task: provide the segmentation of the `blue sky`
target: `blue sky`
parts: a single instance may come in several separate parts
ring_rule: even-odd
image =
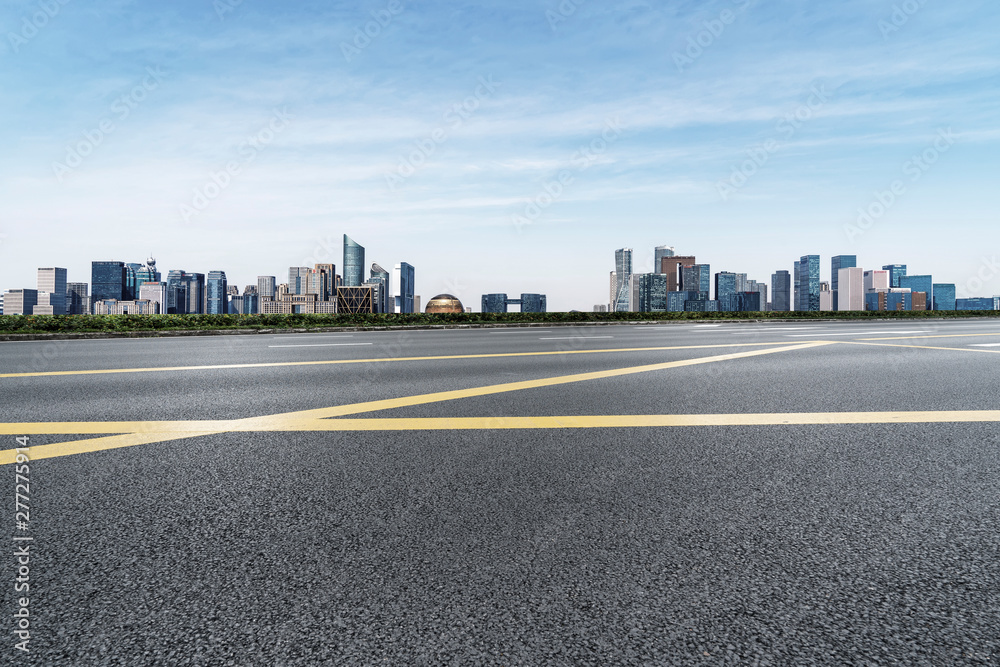
[[[345,232],[367,248],[367,259],[388,267],[405,260],[416,266],[418,295],[452,292],[477,310],[485,292],[546,292],[551,310],[584,309],[606,301],[615,248],[633,247],[637,271],[652,269],[653,247],[664,243],[713,266],[764,281],[803,254],[821,254],[825,280],[833,254],[856,254],[865,268],[896,262],[958,286],[959,296],[1000,295],[997,175],[1000,171],[1000,5],[984,0],[865,1],[561,2],[411,3],[401,0],[345,4],[218,0],[141,3],[124,0],[6,2],[0,10],[0,147],[0,288],[33,287],[38,266],[65,266],[72,281],[89,281],[90,260],[142,261],[151,252],[162,270],[223,271],[241,287],[266,274],[286,280],[288,266],[327,261],[342,264],[340,239]]]

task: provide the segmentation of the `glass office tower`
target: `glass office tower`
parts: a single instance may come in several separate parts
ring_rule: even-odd
[[[820,255],[807,255],[801,257],[796,267],[796,298],[795,311],[820,311]]]
[[[119,261],[93,261],[92,267],[91,293],[94,301],[111,299],[120,300],[125,300],[126,290],[126,268],[124,263]]]
[[[886,265],[881,268],[884,270],[889,271],[890,279],[890,288],[900,288],[899,280],[902,276],[906,276],[907,272],[907,265],[897,264],[892,265]]]
[[[343,282],[343,286],[350,287],[360,287],[364,281],[365,257],[365,248],[356,243],[345,234],[343,238],[343,265],[344,269]]]
[[[933,296],[932,300],[933,306],[933,310],[949,311],[956,310],[956,284],[932,284]]]
[[[212,271],[207,275],[205,313],[210,314],[223,315],[228,313],[228,287],[226,275],[224,271]]]

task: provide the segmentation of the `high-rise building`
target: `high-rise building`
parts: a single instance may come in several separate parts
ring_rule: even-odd
[[[715,274],[715,298],[719,303],[719,310],[723,312],[731,312],[736,310],[737,278],[737,274],[730,272],[720,272]]]
[[[486,313],[504,313],[508,312],[508,301],[506,293],[482,294],[481,301],[481,312]]]
[[[667,246],[657,246],[654,250],[654,265],[653,273],[663,273],[662,259],[675,256],[675,251],[674,247]]]
[[[356,243],[345,234],[343,238],[343,264],[344,270],[343,281],[343,285],[347,287],[359,287],[364,281],[365,259],[365,248]]]
[[[67,312],[72,315],[89,314],[91,310],[89,292],[89,283],[67,283],[67,293],[66,300]]]
[[[641,274],[639,285],[638,312],[667,312],[667,275],[660,273]]]
[[[37,274],[37,291],[51,294],[48,298],[52,313],[45,314],[61,315],[67,313],[66,301],[67,285],[67,270],[63,268],[39,268]]]
[[[199,273],[191,273],[186,275],[188,283],[187,294],[187,312],[194,314],[205,314],[206,290],[205,274]]]
[[[127,277],[126,267],[124,263],[119,261],[93,261],[92,266],[91,289],[93,301],[111,299],[122,301],[128,293],[126,285]]]
[[[705,299],[708,299],[711,287],[710,265],[706,264],[695,264],[688,266],[683,264],[680,268],[681,274],[680,287],[680,291],[690,291],[703,293]]]
[[[889,272],[890,282],[890,288],[900,288],[899,279],[907,274],[907,265],[897,264],[886,265],[881,268]]]
[[[680,282],[680,273],[681,267],[688,266],[694,266],[697,262],[695,256],[673,256],[662,258],[659,272],[667,275],[668,286],[668,292],[674,292],[681,291]]]
[[[838,269],[838,282],[839,290],[834,292],[833,302],[835,309],[842,311],[865,311],[864,269],[857,267],[846,267]]]
[[[831,262],[831,288],[833,292],[833,310],[843,310],[839,305],[839,269],[857,267],[857,259],[856,255],[841,255],[832,257]]]
[[[796,298],[795,311],[820,311],[820,255],[807,255],[801,257],[796,266]]]
[[[890,288],[890,272],[886,270],[870,270],[864,272],[864,288],[865,292],[878,291],[888,291]]]
[[[415,307],[415,271],[414,267],[404,261],[395,265],[393,273],[394,305],[394,312],[399,313],[409,313],[420,312]]]
[[[789,272],[784,270],[776,271],[772,276],[772,310],[778,312],[789,312],[791,309],[791,276]]]
[[[956,284],[942,284],[938,283],[932,285],[932,306],[934,311],[951,311],[956,310]]]
[[[370,282],[379,285],[375,300],[376,313],[390,313],[394,310],[390,305],[390,301],[389,296],[391,285],[389,272],[376,263],[372,263],[370,270]]]
[[[38,290],[34,289],[12,289],[4,292],[4,315],[32,315],[35,307],[38,301]]]
[[[224,271],[212,271],[207,275],[205,312],[206,314],[223,315],[228,313],[228,284],[226,275]]]
[[[158,282],[144,281],[139,287],[138,300],[158,303],[158,308],[157,312],[163,314],[167,313],[168,301],[168,284],[164,282]]]
[[[258,276],[257,281],[257,294],[260,299],[274,299],[276,295],[276,276]]]
[[[631,277],[633,270],[633,252],[631,248],[622,248],[615,251],[616,268],[615,273],[616,294],[614,302],[614,308],[615,312],[627,312],[630,310],[631,292]]]
[[[922,292],[926,294],[927,304],[931,304],[933,299],[933,280],[931,275],[902,275],[899,279],[899,288],[908,288],[913,292]],[[915,304],[914,309],[918,309]]]
[[[242,308],[241,313],[248,315],[256,314],[260,313],[258,287],[257,285],[246,285],[242,297]]]
[[[167,289],[167,314],[200,314],[205,312],[205,275],[200,273],[188,273],[182,270],[172,270],[168,272]],[[98,301],[95,296],[94,301]]]

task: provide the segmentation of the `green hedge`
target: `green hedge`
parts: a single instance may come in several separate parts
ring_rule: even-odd
[[[574,312],[533,313],[377,314],[348,315],[344,314],[236,315],[92,315],[34,316],[0,315],[0,333],[91,332],[121,332],[144,331],[309,328],[334,327],[509,323],[606,322],[631,321],[830,319],[915,319],[950,317],[1000,317],[999,311],[884,311],[880,312],[804,312],[782,313],[773,312],[715,313],[609,313]]]

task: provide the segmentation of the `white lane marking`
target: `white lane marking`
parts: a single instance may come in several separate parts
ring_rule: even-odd
[[[1000,347],[1000,343],[990,343],[986,344],[970,344],[970,346],[975,347]]]
[[[321,347],[344,346],[369,346],[374,344],[372,343],[331,343],[327,344],[309,344],[287,345],[270,345],[269,348],[285,348],[308,347]]]
[[[611,336],[592,336],[588,337],[582,336],[576,336],[572,337],[547,337],[539,338],[539,340],[570,340],[593,339],[611,339],[615,337]]]
[[[692,329],[693,328],[699,328],[716,327],[720,327],[723,325],[719,324],[703,324],[701,325],[693,325]]]
[[[488,331],[488,333],[496,334],[499,333],[549,333],[553,330],[536,329],[532,329],[526,328],[524,329],[505,330],[499,331]]]

